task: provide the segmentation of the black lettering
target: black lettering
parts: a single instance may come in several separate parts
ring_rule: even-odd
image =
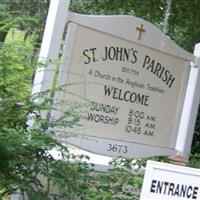
[[[172,73],[168,70],[158,62],[154,61],[156,60],[154,59],[151,60],[150,56],[146,55],[144,59],[144,61],[142,67],[146,69],[147,70],[148,70],[160,79],[170,88],[171,88],[175,80],[175,77],[171,74]]]
[[[154,68],[154,66],[155,60],[152,60],[150,64],[146,69],[149,70],[150,69],[153,74]]]
[[[88,113],[88,119],[89,121],[93,121],[94,119],[94,117],[95,115],[91,113]]]
[[[108,56],[110,60],[114,60],[116,56],[116,54],[115,47],[110,47],[108,51]]]
[[[86,61],[85,59],[84,64],[88,64],[92,61],[91,60],[94,62],[98,61],[95,59],[95,52],[97,48],[90,48],[89,50],[87,49],[86,48],[83,52],[83,54],[86,58]]]
[[[163,183],[162,181],[157,181],[156,193],[157,193],[161,194],[162,193]]]
[[[180,187],[178,183],[177,185],[174,192],[174,196],[179,196],[180,194]]]
[[[150,191],[150,192],[155,193],[156,185],[157,181],[156,180],[152,180]]]
[[[181,197],[185,197],[186,193],[187,187],[186,185],[182,185],[181,187],[180,194]]]
[[[137,62],[137,58],[136,54],[139,52],[136,50],[131,49],[132,51],[132,53],[133,59],[131,59],[131,63],[134,64]]]
[[[105,49],[105,53],[104,58],[101,59],[104,61],[108,60],[107,59],[108,51],[108,47],[106,45]]]
[[[176,196],[182,198],[193,199],[197,199],[198,197],[198,193],[199,187],[194,187],[190,185],[190,186],[185,185],[177,184],[170,182],[156,180],[152,180],[150,190],[150,192],[155,193],[167,195],[172,196]]]
[[[128,52],[126,48],[124,48],[124,52],[123,61],[128,61],[129,59],[129,55],[130,49]]]
[[[169,186],[168,195],[170,195],[170,191],[172,196],[173,196],[173,192],[175,184],[174,183],[170,183]]]
[[[83,54],[86,58],[86,61],[84,61],[84,64],[89,64],[90,62],[90,56],[87,54],[89,50],[87,49],[86,48],[83,52]]]
[[[193,192],[192,199],[197,199],[198,190],[199,188],[198,187],[194,187]]]
[[[148,65],[150,61],[150,57],[147,55],[146,54],[143,64],[143,66],[141,67],[145,68],[145,66],[147,63]]]
[[[122,101],[124,100],[122,96],[122,90],[119,90],[119,98],[118,99]]]
[[[105,124],[109,124],[115,126],[116,126],[119,121],[119,119],[120,118],[110,117],[106,115],[102,115],[91,113],[87,113],[88,115],[87,120],[92,122]]]
[[[113,98],[115,99],[119,99],[118,98],[117,94],[120,93],[118,91],[120,90],[118,88],[114,88],[113,94]]]
[[[95,52],[97,48],[91,48],[90,50],[92,53],[92,61],[95,62],[96,62],[95,56]]]
[[[170,89],[172,85],[175,80],[175,76],[174,78],[171,74],[166,82],[166,84],[167,84]]]
[[[130,97],[130,101],[131,103],[135,103],[135,102],[137,99],[136,93],[132,92],[134,93],[131,93]]]
[[[187,189],[187,196],[186,194],[187,198],[190,198],[192,195],[192,186],[189,186]]]
[[[124,95],[124,99],[127,103],[129,101],[130,97],[130,91],[125,91]],[[127,96],[129,93],[129,98],[127,98]]]
[[[154,74],[159,77],[160,74],[159,73],[162,68],[162,65],[159,63],[157,63],[154,71]]]
[[[92,102],[91,105],[90,109],[92,110],[96,110],[97,104],[98,103]]]
[[[123,49],[122,47],[117,47],[116,50],[116,58],[117,62],[118,60],[122,61]]]
[[[165,194],[167,190],[167,186],[169,185],[169,182],[164,182],[164,187],[165,185],[163,194]]]
[[[105,96],[110,96],[112,91],[113,91],[114,88],[112,86],[111,88],[106,85],[104,85],[104,88]]]
[[[146,106],[150,105],[148,104],[149,96],[141,95],[139,95],[138,93],[138,101],[139,103],[144,105]]]
[[[165,71],[165,67],[162,67],[159,77],[161,79],[162,76],[164,71]]]
[[[149,106],[149,96],[147,95],[142,94],[128,91],[123,92],[123,90],[118,88],[110,87],[106,85],[104,85],[104,92],[105,96],[107,96],[112,98],[118,100],[134,103],[139,104],[146,106]]]
[[[169,70],[165,70],[164,74],[165,75],[161,78],[163,82],[166,82],[167,81],[170,74]]]

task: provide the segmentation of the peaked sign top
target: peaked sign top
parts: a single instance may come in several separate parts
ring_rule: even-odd
[[[109,16],[103,15],[83,15],[71,12],[70,11],[67,19],[69,22],[73,22],[80,25],[100,31],[132,42],[138,43],[147,47],[153,48],[154,49],[159,50],[170,55],[176,56],[183,59],[190,61],[195,62],[195,56],[186,51],[176,44],[176,43],[163,33],[154,25],[147,21],[140,18],[134,16],[122,15],[107,15]]]

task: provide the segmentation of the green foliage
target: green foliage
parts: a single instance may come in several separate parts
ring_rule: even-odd
[[[196,123],[195,132],[194,136],[193,137],[192,149],[191,151],[189,166],[197,168],[200,168],[200,147],[199,149],[200,145],[200,107],[199,110]]]
[[[28,32],[32,32],[39,28],[41,28],[41,23],[45,22],[44,21],[44,17],[48,7],[48,1],[46,0],[41,0],[43,1],[37,0],[19,0],[11,1],[13,0],[9,0],[7,1],[1,1],[0,6],[0,20],[1,18],[0,27],[0,31],[8,31],[12,28],[20,28],[21,30],[25,30]]]
[[[111,0],[92,0],[94,1],[86,0],[72,0],[71,5],[71,9],[72,11],[84,14],[120,14],[133,15],[142,18],[151,22],[157,26],[158,28],[162,29],[164,22],[165,13],[167,5],[167,0],[153,0],[149,1],[143,0],[136,0],[132,1],[126,0],[121,0],[117,1]],[[199,42],[200,29],[199,14],[198,9],[200,6],[200,1],[198,0],[185,1],[179,0],[172,0],[170,16],[169,15],[168,34],[181,46],[192,53],[195,43]]]
[[[99,172],[93,172],[92,176],[93,178],[91,188],[92,191],[88,194],[88,199],[91,200],[103,200],[101,199],[110,200],[135,200],[139,199],[140,191],[142,184],[143,176],[139,173],[133,173],[130,169],[126,168],[118,167],[119,168],[114,168],[105,173]]]
[[[106,200],[139,199],[139,195],[143,177],[141,169],[145,167],[146,159],[139,159],[135,164],[132,160],[120,159],[113,160],[111,166],[114,168],[107,173],[94,172],[86,161],[88,161],[88,157],[83,155],[79,156],[72,154],[66,146],[58,142],[54,138],[55,134],[53,130],[49,130],[48,127],[61,126],[72,126],[77,124],[81,117],[78,113],[77,106],[71,106],[62,118],[56,121],[54,119],[44,120],[38,115],[43,109],[49,109],[50,99],[46,99],[46,104],[37,105],[31,102],[31,86],[33,74],[36,64],[35,54],[40,40],[48,5],[48,0],[43,1],[35,0],[17,0],[13,1],[4,1],[0,3],[0,32],[9,32],[6,42],[0,44],[0,198],[2,199],[15,192],[27,194],[30,200],[46,200],[51,198],[58,199],[74,199],[77,195],[86,200]],[[151,1],[141,0],[121,0],[117,1],[111,0],[72,0],[70,9],[78,13],[91,14],[127,14],[141,17],[153,23],[161,29],[163,25],[163,20],[167,2],[163,0],[155,0]],[[172,0],[172,9],[169,21],[169,34],[183,47],[192,52],[194,44],[199,41],[199,15],[198,9],[200,1],[196,0],[188,1]],[[190,166],[200,167],[200,147],[200,120],[199,114],[198,116],[193,144],[192,155],[190,159]],[[32,128],[28,128],[26,121],[29,116],[34,116],[35,123]],[[61,159],[55,159],[50,152],[53,149],[57,150],[60,154]],[[16,35],[16,28],[24,31],[19,34],[16,41],[12,38]],[[156,160],[168,162],[166,158],[156,158]],[[57,189],[52,193],[52,187]],[[131,168],[135,169],[133,174]]]
[[[192,52],[194,47],[195,43],[199,42],[200,26],[198,9],[200,5],[200,1],[196,0],[189,1],[173,0],[172,1],[172,9],[169,24],[169,29],[170,33],[177,42],[184,48],[191,52]]]
[[[30,200],[65,199],[74,199],[77,195],[83,199],[130,199],[130,196],[134,195],[138,196],[142,178],[139,176],[132,176],[131,170],[120,169],[107,173],[100,173],[94,172],[88,162],[89,157],[82,155],[75,155],[70,152],[66,146],[58,142],[54,139],[55,133],[51,128],[61,126],[69,127],[77,124],[81,118],[80,105],[70,105],[66,113],[58,120],[51,118],[47,120],[42,119],[38,113],[52,108],[51,101],[48,97],[48,91],[37,95],[45,97],[45,103],[39,104],[34,104],[31,100],[30,94],[31,90],[32,75],[35,68],[36,63],[33,58],[33,47],[30,40],[24,41],[22,33],[14,30],[15,37],[8,35],[8,39],[0,46],[1,54],[1,73],[0,84],[1,88],[0,113],[0,199],[6,197],[10,194],[17,193],[28,196]],[[29,117],[34,117],[34,126],[28,127],[26,123]],[[53,157],[51,153],[52,149],[58,151],[61,159],[57,159]],[[110,187],[105,187],[106,183]],[[62,104],[67,102],[58,102]]]
[[[1,140],[0,145],[0,162],[1,160],[0,169],[0,191],[1,199],[6,194],[14,193],[18,191],[26,193],[30,199],[48,199],[51,195],[48,185],[50,182],[56,185],[60,190],[62,195],[64,195],[70,199],[77,194],[83,196],[88,189],[88,178],[89,169],[87,164],[81,161],[86,156],[79,157],[72,154],[68,151],[67,147],[62,145],[52,138],[49,132],[45,132],[42,128],[38,127],[27,131],[22,130],[17,132],[15,129],[1,129],[0,136]],[[56,148],[62,155],[64,160],[56,160],[49,152],[52,148]],[[47,180],[46,187],[42,184],[40,176],[46,177]],[[69,164],[71,160],[74,164]]]
[[[33,73],[36,65],[33,54],[33,47],[30,40],[26,41],[21,40],[21,33],[15,32],[17,39],[14,38],[6,40],[0,47],[0,59],[1,61],[0,70],[0,144],[0,198],[6,197],[7,195],[19,192],[28,195],[29,199],[34,200],[38,199],[43,200],[48,199],[53,195],[55,200],[59,195],[64,196],[70,199],[77,195],[84,196],[88,189],[89,174],[90,170],[88,164],[84,161],[89,159],[85,156],[76,156],[69,152],[67,147],[57,142],[54,138],[54,132],[47,129],[51,122],[56,123],[53,120],[48,122],[40,118],[37,113],[41,112],[47,106],[35,104],[31,101],[31,86]],[[49,151],[55,149],[61,154],[62,160],[55,159]],[[26,123],[29,116],[34,116],[35,123],[33,127],[28,127]],[[60,192],[56,194],[50,194],[50,183],[56,186]],[[67,112],[67,117],[74,116],[74,108]],[[76,121],[69,118],[67,125],[73,125]],[[44,185],[41,177],[45,177],[47,181]],[[66,120],[64,117],[62,120]]]
[[[22,43],[16,40],[12,41],[9,41],[5,43],[0,45],[0,58],[1,62],[0,67],[0,95],[1,99],[0,104],[0,113],[1,111],[0,120],[0,127],[16,128],[20,128],[26,119],[28,113],[21,108],[21,104],[23,104],[29,101],[31,90],[32,75],[34,70],[35,61],[31,59],[32,52],[32,48],[30,48],[30,44],[26,43],[27,42]]]

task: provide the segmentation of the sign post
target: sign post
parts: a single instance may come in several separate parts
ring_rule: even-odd
[[[58,60],[59,54],[61,48],[61,44],[63,39],[63,35],[66,23],[67,23],[68,9],[70,2],[70,0],[52,0],[50,4],[50,5],[46,22],[45,30],[44,31],[43,38],[40,50],[38,64],[39,62],[39,66],[35,74],[33,85],[32,92],[33,95],[37,95],[37,93],[46,91],[52,89],[52,86],[56,69],[56,64]],[[43,118],[46,118],[46,113],[43,112]],[[37,102],[41,99],[37,98],[36,100]],[[31,120],[29,120],[29,124],[31,125]]]
[[[196,62],[192,63],[191,64],[191,69],[189,79],[188,81],[185,99],[180,124],[177,141],[176,148],[178,152],[178,154],[182,156],[187,158],[189,156],[192,140],[198,110],[200,99],[200,91],[199,93],[200,84],[200,43],[199,43],[195,45],[194,54],[196,57]]]

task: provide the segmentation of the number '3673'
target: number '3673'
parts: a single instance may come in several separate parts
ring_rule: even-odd
[[[124,145],[114,144],[108,144],[107,152],[108,151],[120,153],[124,153],[125,155],[128,151],[128,147]]]

